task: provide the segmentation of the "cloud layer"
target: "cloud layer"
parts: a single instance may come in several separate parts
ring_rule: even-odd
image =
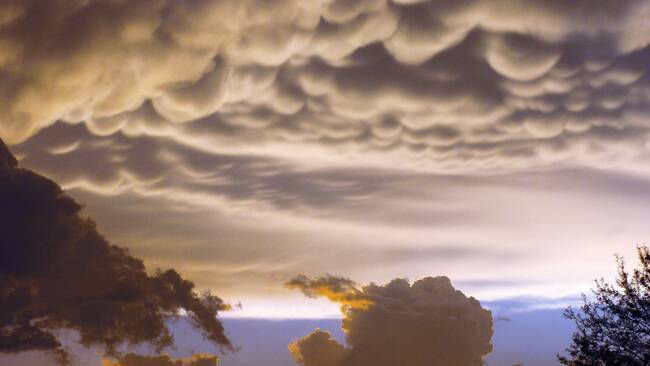
[[[284,0],[270,4],[251,0],[182,2],[155,0],[136,3],[126,2],[7,1],[0,7],[0,76],[1,136],[11,143],[20,143],[54,122],[84,123],[92,133],[103,136],[121,132],[130,136],[150,135],[174,139],[205,150],[250,149],[273,146],[308,146],[375,157],[380,161],[406,161],[433,169],[517,168],[547,164],[569,158],[586,163],[635,157],[646,153],[649,84],[647,75],[650,7],[645,1],[563,1],[498,0],[431,1],[341,0],[322,1]]]
[[[97,230],[93,221],[80,215],[81,206],[63,192],[56,183],[28,170],[18,168],[16,160],[0,140],[0,256],[0,352],[11,353],[33,350],[55,351],[65,361],[66,353],[56,335],[58,329],[70,329],[78,332],[81,344],[104,346],[108,355],[116,354],[116,347],[124,343],[150,343],[161,349],[173,344],[173,338],[165,322],[184,310],[195,326],[201,330],[206,338],[225,348],[232,347],[216,315],[229,307],[220,298],[209,294],[199,296],[194,290],[194,284],[184,279],[174,270],[160,271],[153,275],[148,275],[142,261],[129,255],[126,249],[110,244]]]
[[[105,208],[103,224],[127,230],[121,238],[143,238],[134,245],[148,262],[179,265],[204,286],[258,295],[296,271],[333,272],[385,279],[407,273],[417,278],[435,267],[479,288],[528,286],[525,291],[540,293],[539,278],[564,284],[548,293],[566,292],[566,276],[589,280],[604,255],[613,252],[610,242],[627,243],[647,236],[643,198],[647,196],[650,99],[650,5],[645,0],[545,0],[276,0],[118,1],[6,0],[0,6],[0,137],[16,147],[22,164],[51,177],[75,194],[84,194]],[[79,205],[46,179],[17,168],[9,154],[0,150],[0,172],[9,182],[0,197],[36,219],[22,220],[12,211],[2,212],[3,227],[19,234],[2,243],[0,303],[8,316],[0,317],[0,350],[59,349],[53,329],[63,326],[79,330],[83,342],[111,347],[123,341],[170,344],[163,320],[184,307],[214,342],[229,345],[215,314],[225,306],[219,298],[196,296],[192,285],[173,271],[148,276],[142,263],[100,237],[93,223],[79,216]],[[442,278],[364,287],[333,277],[311,279],[301,276],[290,283],[311,297],[325,297],[344,306],[348,348],[334,342],[326,333],[316,332],[291,346],[294,356],[305,366],[352,366],[371,363],[476,363],[489,349],[490,320],[479,304],[459,294]],[[108,316],[94,323],[76,315],[99,311]],[[132,358],[118,362],[178,362],[168,358]],[[456,360],[448,360],[430,344],[448,346]],[[411,334],[430,330],[433,338],[411,339]],[[404,351],[383,355],[388,343]],[[388,339],[382,325],[400,330]],[[452,322],[445,310],[463,314]],[[448,329],[445,340],[432,330]],[[454,337],[471,340],[446,345]],[[613,169],[610,175],[587,169]],[[51,278],[66,278],[65,287]],[[83,244],[93,251],[76,251]],[[43,226],[40,232],[22,229]]]
[[[602,1],[461,0],[451,1],[225,1],[16,1],[0,4],[0,136],[10,142],[22,165],[55,180],[73,196],[84,201],[106,235],[126,244],[149,265],[180,269],[202,288],[216,288],[224,296],[262,296],[295,273],[337,272],[364,281],[387,281],[399,275],[420,278],[432,267],[458,280],[457,285],[482,297],[544,293],[564,295],[577,288],[558,273],[565,273],[587,285],[611,251],[625,253],[626,244],[646,240],[648,166],[648,3],[642,0]]]
[[[490,311],[483,309],[476,299],[467,297],[459,291],[454,289],[447,277],[429,277],[418,280],[412,284],[402,279],[396,279],[383,286],[372,284],[358,289],[348,278],[326,276],[312,280],[303,276],[299,276],[288,282],[288,287],[300,290],[309,296],[324,296],[340,304],[344,316],[342,328],[346,336],[347,347],[340,345],[326,332],[319,330],[289,345],[289,350],[296,361],[303,366],[418,365],[460,365],[473,366],[482,364],[482,357],[491,352],[492,318]]]

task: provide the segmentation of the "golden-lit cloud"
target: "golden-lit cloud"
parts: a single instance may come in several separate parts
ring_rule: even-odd
[[[313,280],[304,275],[298,275],[286,283],[285,286],[290,289],[295,289],[299,290],[309,297],[313,298],[324,297],[346,308],[353,308],[366,309],[372,305],[372,300],[367,297],[364,293],[357,288],[357,284],[349,279],[341,277],[329,276],[320,277]]]
[[[174,359],[168,355],[154,356],[144,356],[133,354],[128,354],[116,361],[112,361],[109,359],[104,359],[102,362],[103,366],[218,366],[218,357],[207,354],[197,354],[188,358],[178,359]]]
[[[350,290],[351,282],[339,277],[327,276],[313,280],[299,276],[288,283],[290,287],[300,289],[309,296],[324,296],[342,304],[343,319],[342,328],[345,334],[347,347],[340,345],[326,332],[317,330],[309,335],[290,344],[289,351],[296,361],[303,366],[411,365],[415,366],[434,365],[458,365],[473,366],[482,364],[482,357],[492,351],[491,343],[493,319],[490,311],[483,309],[477,300],[455,289],[447,277],[429,277],[418,280],[412,284],[402,279],[396,279],[383,286],[373,284],[355,289],[358,295],[371,300],[369,306],[347,306],[349,299],[329,295]],[[330,291],[324,291],[323,287],[330,287]]]
[[[64,329],[78,331],[80,343],[86,346],[101,346],[109,356],[117,354],[119,345],[148,343],[160,349],[173,345],[173,337],[166,322],[184,311],[196,328],[200,329],[206,338],[225,349],[233,348],[216,313],[229,307],[219,298],[211,294],[197,295],[193,283],[183,278],[173,269],[148,274],[141,260],[130,255],[127,249],[110,244],[97,230],[95,222],[80,215],[81,205],[64,193],[56,183],[31,171],[17,167],[17,161],[0,140],[0,256],[0,353],[14,353],[28,351],[53,351],[65,362],[67,354],[56,334],[58,330]]]

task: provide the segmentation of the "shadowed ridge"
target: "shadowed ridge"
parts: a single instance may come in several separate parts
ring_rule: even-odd
[[[17,160],[9,150],[1,138],[0,140],[0,169],[4,170],[6,169],[15,168],[17,165]]]

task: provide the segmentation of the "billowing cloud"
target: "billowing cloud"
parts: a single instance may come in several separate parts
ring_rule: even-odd
[[[161,349],[173,344],[173,338],[165,322],[184,310],[195,326],[201,330],[207,339],[225,348],[232,347],[217,316],[217,312],[229,308],[220,298],[210,294],[198,295],[194,290],[194,284],[182,278],[174,269],[148,275],[141,260],[130,256],[126,249],[111,244],[97,231],[95,222],[80,215],[81,206],[63,192],[57,184],[29,170],[18,168],[16,160],[0,141],[0,253],[0,352],[12,353],[30,350],[55,351],[64,359],[66,353],[56,335],[58,329],[70,329],[78,332],[81,344],[103,346],[109,355],[116,354],[116,347],[124,343],[150,343]]]
[[[133,354],[128,354],[114,362],[109,359],[103,359],[103,366],[218,366],[218,359],[216,356],[207,354],[200,354],[194,355],[188,358],[178,359],[174,359],[168,355],[154,356],[144,356]]]
[[[53,123],[83,123],[94,135],[163,136],[205,151],[251,151],[310,159],[312,155],[286,152],[289,145],[302,152],[306,147],[322,156],[356,154],[385,165],[408,161],[412,166],[445,171],[492,168],[518,169],[571,159],[587,165],[607,159],[625,160],[647,154],[649,98],[648,57],[650,7],[644,0],[563,2],[522,0],[408,1],[395,0],[333,1],[281,0],[268,4],[256,0],[182,2],[159,0],[134,3],[94,1],[78,2],[7,1],[0,7],[0,105],[5,112],[0,121],[0,135],[12,144],[24,141]]]
[[[338,366],[342,364],[347,354],[348,350],[334,339],[328,332],[318,329],[303,338],[289,344],[288,349],[292,356],[298,364],[305,366]]]
[[[341,304],[344,317],[342,327],[346,337],[347,347],[338,344],[328,333],[318,330],[307,336],[290,344],[289,349],[295,360],[303,366],[413,365],[481,365],[483,356],[492,351],[491,341],[493,320],[490,311],[483,309],[478,301],[454,289],[447,277],[429,277],[418,280],[412,284],[402,279],[396,279],[383,286],[372,284],[360,288],[352,287],[352,282],[346,278],[327,276],[311,280],[300,275],[286,284],[291,288],[298,288],[310,296],[324,296]],[[330,294],[351,293],[372,302],[367,306],[350,306],[348,298]]]

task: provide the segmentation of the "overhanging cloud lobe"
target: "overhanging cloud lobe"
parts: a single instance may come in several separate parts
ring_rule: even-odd
[[[482,167],[521,168],[571,158],[588,164],[603,158],[628,159],[645,153],[649,88],[647,76],[649,29],[646,21],[650,8],[645,1],[576,1],[569,4],[559,1],[388,1],[382,0],[321,2],[284,0],[269,4],[256,1],[222,1],[176,2],[162,0],[142,2],[5,2],[0,9],[0,43],[6,51],[0,60],[2,121],[0,135],[16,144],[57,120],[86,124],[92,133],[163,136],[217,150],[222,143],[260,149],[259,143],[312,145],[418,163],[430,168],[452,170]]]

